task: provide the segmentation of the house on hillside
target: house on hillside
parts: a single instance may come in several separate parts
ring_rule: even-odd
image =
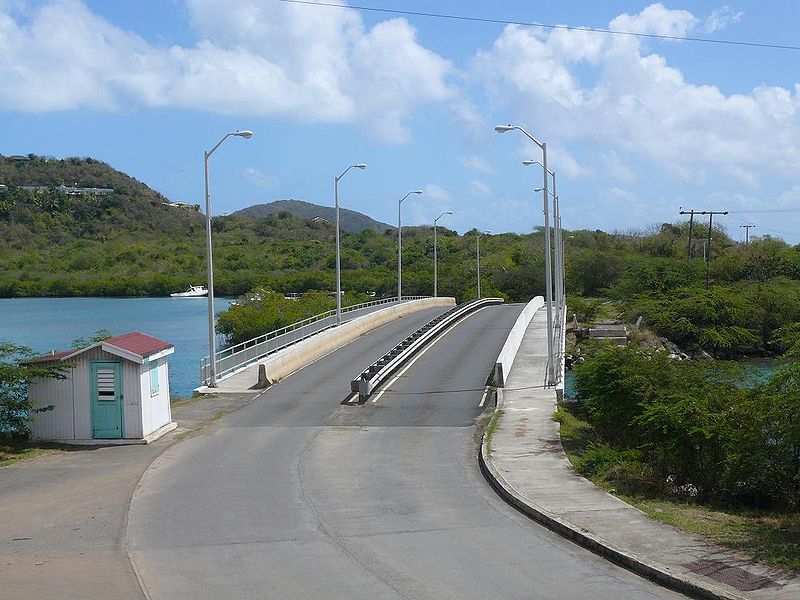
[[[174,352],[174,345],[139,332],[133,332],[103,340],[84,348],[57,352],[26,361],[30,363],[59,363],[69,366],[64,380],[38,378],[29,383],[28,394],[35,408],[53,407],[53,409],[35,413],[30,426],[33,439],[82,444],[115,443],[147,443],[176,428],[171,413],[167,356]]]

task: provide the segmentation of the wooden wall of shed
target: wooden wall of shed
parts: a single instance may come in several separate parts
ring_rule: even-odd
[[[33,413],[30,424],[32,440],[61,439],[75,439],[74,406],[73,401],[74,397],[73,378],[76,370],[72,369],[66,373],[68,379],[62,380],[38,378],[30,383],[28,387],[28,397],[32,401],[34,408],[41,408],[52,405],[53,409],[45,412]]]
[[[142,413],[141,407],[142,393],[140,370],[141,365],[106,352],[99,348],[94,348],[68,361],[74,365],[69,382],[44,380],[34,382],[29,389],[29,394],[36,402],[37,406],[55,405],[55,410],[35,415],[31,427],[34,439],[92,439],[90,361],[102,361],[117,362],[121,364],[123,407],[123,437],[131,439],[143,438]]]
[[[159,390],[156,396],[150,396],[150,364],[146,363],[141,366],[140,384],[142,403],[142,434],[146,436],[171,422],[171,412],[167,358],[163,357],[155,360],[158,364]]]

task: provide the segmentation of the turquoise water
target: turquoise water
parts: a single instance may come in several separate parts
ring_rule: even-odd
[[[76,338],[89,338],[98,330],[105,329],[116,335],[136,330],[174,344],[175,352],[169,358],[171,395],[176,396],[190,396],[193,389],[199,385],[199,367],[201,357],[208,354],[207,298],[18,298],[14,299],[0,299],[0,339],[32,348],[35,352],[44,354],[54,350],[69,349]],[[215,310],[218,314],[229,306],[230,300],[215,298]]]

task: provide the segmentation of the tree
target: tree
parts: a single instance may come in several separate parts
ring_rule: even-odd
[[[26,363],[21,361],[32,356],[30,348],[15,345],[9,342],[0,341],[0,438],[26,439],[30,432],[28,425],[33,413],[52,410],[52,406],[34,409],[32,399],[28,395],[28,383],[34,378],[47,378],[64,379],[67,365],[47,366],[36,363]]]
[[[571,279],[572,287],[580,288],[583,294],[588,296],[595,295],[614,284],[622,273],[623,265],[622,260],[610,253],[582,250],[572,261],[567,276]]]
[[[75,349],[81,349],[96,343],[103,341],[112,337],[111,333],[106,329],[101,329],[96,331],[90,338],[77,338],[72,341],[71,347]]]

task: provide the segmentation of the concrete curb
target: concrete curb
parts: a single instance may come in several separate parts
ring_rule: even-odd
[[[603,539],[584,530],[538,506],[518,493],[503,477],[492,461],[486,433],[484,433],[478,456],[480,469],[484,477],[501,498],[520,512],[545,527],[602,557],[618,565],[674,591],[705,600],[747,600],[742,596],[733,594],[706,583],[671,572],[667,567],[649,562],[628,551],[617,547]],[[494,412],[503,408],[499,404]]]

